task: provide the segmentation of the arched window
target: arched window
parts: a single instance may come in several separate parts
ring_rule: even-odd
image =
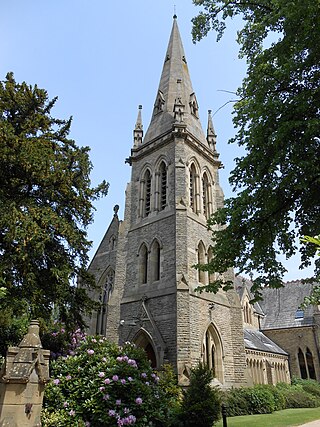
[[[223,373],[223,363],[222,354],[223,356],[221,341],[219,336],[214,326],[211,324],[206,331],[204,337],[202,346],[203,350],[203,361],[213,372],[214,377],[218,379],[222,384],[224,380]]]
[[[306,353],[306,361],[308,370],[309,378],[312,379],[316,379],[315,371],[314,367],[313,358],[312,354],[309,348],[307,346]]]
[[[145,244],[143,244],[140,249],[139,254],[139,283],[142,284],[146,284],[148,280],[148,250]]]
[[[210,246],[208,249],[208,254],[207,256],[208,262],[209,264],[213,257],[213,248]],[[209,283],[213,283],[215,279],[215,277],[214,273],[209,273]]]
[[[207,219],[208,219],[210,215],[209,198],[209,183],[208,178],[206,173],[203,174],[202,183],[202,201],[203,213],[206,218]]]
[[[152,243],[150,260],[151,276],[151,280],[152,282],[160,280],[160,274],[161,254],[161,250],[159,242],[156,240]]]
[[[206,264],[206,259],[205,248],[202,242],[200,242],[198,246],[198,256],[197,263],[202,265]],[[198,269],[198,281],[202,284],[206,284],[206,271],[201,271],[203,270]]]
[[[101,307],[97,315],[97,321],[96,334],[106,335],[107,320],[108,310],[108,305],[114,286],[114,270],[110,268],[107,273],[102,290],[100,297]]]
[[[159,172],[159,179],[160,183],[159,188],[159,199],[160,197],[159,204],[159,208],[160,210],[164,210],[167,204],[167,168],[165,162],[162,161],[160,165]]]
[[[189,196],[190,206],[193,212],[196,212],[196,170],[194,164],[192,164],[190,168],[189,183]]]
[[[300,374],[302,379],[307,379],[308,377],[307,371],[306,368],[305,360],[304,355],[301,349],[302,348],[299,348],[298,355],[299,369],[300,367]]]
[[[151,174],[149,170],[147,170],[144,177],[145,184],[145,188],[144,201],[145,202],[144,207],[144,216],[148,216],[151,211],[151,182],[152,182],[151,178]]]

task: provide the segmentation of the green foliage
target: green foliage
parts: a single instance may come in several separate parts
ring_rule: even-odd
[[[1,294],[0,309],[12,308],[16,315],[22,314],[26,302],[28,306],[28,312],[31,318],[49,318],[53,307],[59,310],[60,318],[68,323],[81,324],[84,311],[92,309],[93,305],[84,288],[75,286],[76,277],[89,286],[93,286],[93,278],[86,273],[87,253],[92,243],[87,240],[86,228],[93,220],[93,201],[107,193],[108,185],[104,182],[92,189],[89,176],[92,166],[88,155],[89,147],[78,147],[74,141],[68,137],[72,120],[63,120],[52,118],[51,111],[58,99],[49,100],[47,92],[35,86],[29,86],[24,82],[20,84],[15,81],[12,73],[8,73],[4,81],[0,82],[0,241],[0,285],[6,289],[5,295]]]
[[[224,393],[224,400],[227,406],[227,412],[228,416],[233,416],[253,414],[271,413],[279,408],[278,407],[275,399],[280,393],[273,390],[274,386],[262,385],[254,385],[256,386],[244,388],[234,388]],[[282,407],[278,409],[284,409]]]
[[[319,397],[313,395],[304,390],[303,386],[300,384],[295,384],[291,385],[285,384],[280,384],[276,386],[281,390],[281,392],[285,398],[286,404],[286,408],[312,408],[320,406],[320,401]]]
[[[169,385],[170,393],[168,397],[165,393],[164,386],[159,384],[159,377],[153,372],[147,359],[144,351],[128,343],[121,348],[98,336],[96,337],[87,337],[75,351],[75,356],[61,357],[51,363],[51,381],[45,390],[44,409],[42,422],[44,427],[55,426],[88,426],[92,427],[129,425],[144,426],[150,425],[157,426],[165,426],[170,410],[174,393],[172,390],[173,384]]]
[[[230,417],[254,414],[265,414],[270,413],[288,408],[311,408],[320,406],[320,384],[312,380],[305,380],[295,379],[292,384],[279,383],[275,386],[271,385],[256,385],[252,387],[233,388],[223,392],[222,400],[226,403],[228,416]]]
[[[201,427],[211,427],[220,418],[221,410],[221,395],[219,391],[216,387],[211,387],[210,384],[213,378],[212,371],[208,369],[208,367],[199,363],[199,365],[191,370],[190,379],[190,385],[184,393],[181,409],[181,419],[184,426],[198,426],[201,419]]]
[[[298,378],[293,378],[292,380],[292,384],[295,385],[301,385],[304,391],[320,399],[320,383],[315,380],[309,379],[303,379],[305,380]]]
[[[320,140],[319,136],[320,120],[320,51],[317,47],[320,43],[320,5],[313,0],[258,0],[254,2],[221,0],[192,0],[204,9],[193,20],[193,41],[201,40],[212,29],[221,37],[226,27],[227,18],[241,17],[243,28],[238,32],[239,54],[247,59],[247,75],[238,91],[239,100],[235,103],[233,120],[237,130],[235,137],[230,141],[244,148],[246,154],[236,160],[236,165],[230,176],[230,182],[237,195],[225,201],[225,207],[217,211],[210,220],[209,224],[213,232],[214,248],[213,258],[207,269],[211,272],[224,272],[231,267],[236,267],[240,273],[257,272],[252,291],[259,300],[261,286],[280,287],[285,268],[278,258],[280,252],[288,258],[299,251],[301,255],[301,268],[308,267],[317,250],[316,245],[302,245],[297,247],[297,237],[318,234],[320,225],[319,204],[320,164]],[[316,259],[316,276],[320,270],[320,259]],[[204,289],[214,291],[215,286],[209,286]]]
[[[63,356],[74,355],[77,349],[86,338],[86,334],[80,328],[75,331],[70,331],[66,329],[65,325],[60,322],[55,321],[52,326],[47,327],[41,335],[41,341],[44,348],[51,351],[51,359],[55,359],[58,357]]]
[[[15,313],[11,307],[8,307],[0,311],[0,356],[6,356],[8,347],[11,346],[17,346],[20,342],[26,333],[28,329],[29,323],[29,318],[27,314],[24,314],[20,316],[16,316]]]
[[[222,400],[226,405],[227,410],[227,414],[229,417],[240,416],[249,414],[249,402],[247,398],[246,388],[231,388],[231,389],[223,392]]]

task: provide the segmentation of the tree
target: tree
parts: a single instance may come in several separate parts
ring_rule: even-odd
[[[86,273],[87,253],[91,244],[87,237],[86,228],[93,220],[93,201],[106,193],[109,185],[104,181],[95,188],[91,188],[89,176],[92,166],[88,155],[89,147],[78,147],[73,140],[68,138],[72,119],[64,120],[52,118],[51,111],[58,99],[49,100],[47,91],[21,83],[16,83],[13,74],[9,73],[4,81],[0,82],[0,275],[0,286],[7,290],[0,300],[1,308],[16,315],[27,312],[30,317],[41,317],[48,320],[54,306],[63,322],[83,324],[83,314],[93,306],[85,288],[75,286],[76,277],[83,281],[89,288],[94,286],[94,280]]]
[[[181,410],[181,419],[184,426],[194,427],[200,425],[203,427],[211,427],[215,422],[219,420],[221,412],[221,395],[219,389],[210,385],[213,378],[213,372],[205,365],[199,364],[191,370],[190,379],[190,385],[184,393]]]
[[[298,246],[298,237],[305,235],[317,235],[320,228],[320,206],[319,202],[320,166],[320,52],[318,48],[320,41],[320,12],[319,3],[312,0],[258,0],[253,2],[249,0],[192,0],[204,8],[193,20],[193,40],[198,41],[212,29],[218,32],[218,39],[223,35],[227,19],[240,15],[244,27],[238,32],[239,54],[247,59],[247,74],[237,92],[239,98],[234,107],[234,123],[238,131],[231,141],[245,148],[245,154],[236,160],[236,165],[229,179],[236,196],[226,199],[225,207],[217,211],[209,221],[215,244],[212,262],[206,267],[209,271],[224,272],[231,267],[236,267],[240,273],[256,273],[252,291],[259,300],[261,286],[279,287],[286,269],[277,257],[282,253],[288,258],[299,252],[301,256],[300,269],[309,266],[317,248],[311,245]],[[216,286],[207,286],[206,290],[215,290],[223,284],[217,282]],[[316,259],[316,275],[320,272],[320,262]]]

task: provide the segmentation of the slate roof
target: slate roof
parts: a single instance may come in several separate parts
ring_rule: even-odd
[[[261,332],[257,330],[249,329],[244,329],[244,341],[246,349],[264,351],[262,352],[275,353],[285,355],[289,354],[286,352]]]
[[[309,305],[304,311],[303,318],[297,319],[296,316],[297,311],[305,296],[310,295],[313,287],[312,283],[305,284],[298,280],[284,283],[284,287],[277,289],[273,289],[267,288],[263,289],[263,299],[260,304],[266,316],[261,321],[261,330],[270,329],[292,328],[313,325],[314,321],[313,319],[314,307]]]

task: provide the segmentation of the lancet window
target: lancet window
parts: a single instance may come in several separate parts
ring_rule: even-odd
[[[202,242],[200,242],[198,246],[198,260],[197,258],[198,264],[204,265],[205,263],[206,265],[206,257],[205,248]],[[206,284],[206,280],[207,272],[202,270],[198,269],[198,280],[200,283],[205,285]]]
[[[139,280],[140,284],[146,284],[148,280],[148,250],[145,244],[143,244],[140,249],[139,254]]]
[[[96,329],[97,334],[105,335],[106,331],[107,324],[108,306],[109,301],[114,287],[114,270],[110,268],[107,273],[102,290],[100,297],[101,307],[98,313],[97,318],[97,331]]]
[[[222,349],[221,342],[216,330],[212,324],[208,328],[205,334],[202,346],[203,354],[203,361],[213,373],[214,377],[218,379],[223,384],[223,372]]]
[[[146,216],[150,213],[151,209],[151,184],[152,180],[151,178],[151,174],[149,170],[147,170],[145,174],[145,216]]]
[[[192,164],[190,168],[189,183],[189,196],[190,206],[194,213],[195,211],[196,213],[196,170],[194,164]]]
[[[211,213],[210,210],[209,202],[210,200],[209,187],[210,189],[209,184],[208,177],[206,173],[203,174],[202,183],[202,197],[203,213],[206,218],[207,219],[208,219]]]
[[[167,204],[167,168],[165,163],[161,161],[159,173],[160,189],[159,188],[160,201],[159,206],[160,210],[166,209],[165,208]]]
[[[161,257],[161,248],[159,242],[155,240],[152,245],[151,249],[150,260],[150,266],[151,280],[152,282],[160,280]]]

